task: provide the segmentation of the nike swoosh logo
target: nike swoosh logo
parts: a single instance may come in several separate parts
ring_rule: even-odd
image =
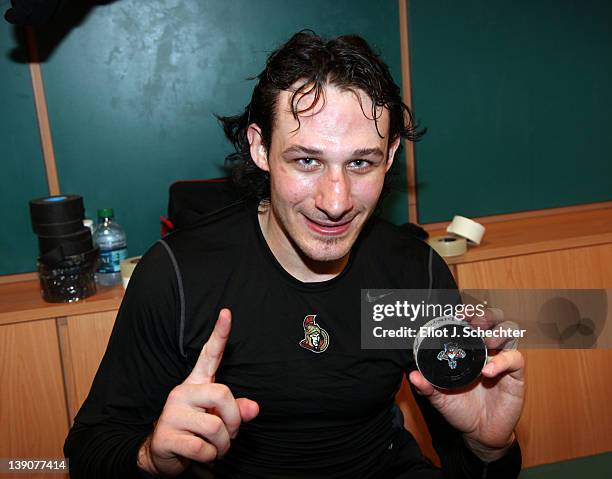
[[[393,292],[389,292],[378,295],[371,295],[371,294],[369,290],[367,290],[366,293],[366,300],[371,303],[378,301],[380,299],[390,295],[394,293]]]

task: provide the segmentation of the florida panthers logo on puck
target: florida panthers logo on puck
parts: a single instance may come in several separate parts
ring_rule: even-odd
[[[307,315],[304,319],[303,324],[304,334],[304,338],[300,341],[299,346],[316,353],[322,353],[329,347],[329,335],[325,329],[315,322],[316,315]]]
[[[455,369],[457,365],[456,359],[460,359],[465,358],[466,354],[464,350],[460,348],[457,343],[445,343],[444,346],[444,350],[440,351],[437,356],[437,359],[441,361],[446,360],[448,361],[448,364],[451,369]]]

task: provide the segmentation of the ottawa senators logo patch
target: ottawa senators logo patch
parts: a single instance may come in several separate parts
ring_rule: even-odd
[[[315,353],[322,353],[328,348],[330,340],[328,332],[315,322],[316,315],[307,315],[303,321],[304,337],[298,345]]]

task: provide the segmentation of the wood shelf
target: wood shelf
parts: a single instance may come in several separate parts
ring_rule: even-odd
[[[72,303],[46,303],[42,298],[38,281],[20,281],[22,282],[9,283],[0,285],[0,325],[50,318],[79,315],[96,312],[115,310],[119,308],[124,292],[122,285],[118,285],[111,287],[98,287],[98,291],[95,295],[80,301]]]
[[[487,260],[574,248],[604,244],[612,242],[612,208],[537,217],[483,224],[487,229],[480,246],[469,247],[466,253],[460,256],[445,258],[448,264],[455,265]],[[448,234],[444,229],[429,231],[430,237]]]

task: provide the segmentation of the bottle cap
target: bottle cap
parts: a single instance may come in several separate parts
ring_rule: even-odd
[[[98,209],[97,214],[98,219],[111,218],[115,217],[114,216],[114,212],[113,208],[101,208],[103,209]]]

